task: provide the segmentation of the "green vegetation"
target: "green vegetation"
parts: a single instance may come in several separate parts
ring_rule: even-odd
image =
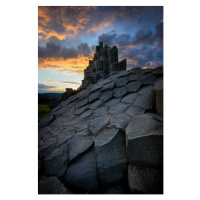
[[[48,104],[38,104],[38,122],[46,116],[48,115],[51,109],[50,109]]]

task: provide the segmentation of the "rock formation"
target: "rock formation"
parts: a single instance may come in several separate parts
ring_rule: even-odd
[[[163,194],[163,82],[163,68],[161,67],[154,69],[145,69],[135,68],[128,71],[120,69],[125,69],[124,61],[118,63],[116,47],[110,48],[101,44],[96,49],[96,53],[93,60],[85,71],[85,77],[83,83],[88,80],[92,81],[95,73],[99,75],[100,79],[96,82],[89,84],[87,88],[63,101],[46,117],[39,122],[39,164],[39,193],[52,194],[134,194],[142,193],[145,194]],[[101,73],[106,75],[101,79]]]

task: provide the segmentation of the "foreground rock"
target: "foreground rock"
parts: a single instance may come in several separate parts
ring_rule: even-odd
[[[98,177],[99,181],[102,186],[107,186],[117,182],[126,177],[126,164],[127,164],[125,152],[125,146],[123,133],[118,129],[106,129],[103,131],[96,137],[95,142],[95,149],[97,165]]]
[[[96,165],[95,156],[94,151],[91,151],[85,154],[81,157],[71,164],[67,171],[65,176],[64,179],[69,188],[73,191],[75,191],[78,193],[97,193],[98,183]]]
[[[62,183],[55,177],[47,177],[43,176],[39,182],[38,187],[38,194],[70,194],[69,190],[65,187],[63,183]]]
[[[66,100],[61,102],[59,106],[53,109],[49,115],[39,124],[38,148],[39,168],[39,193],[44,193],[65,194],[69,193],[68,188],[72,193],[79,194],[126,194],[133,193],[158,194],[162,193],[163,142],[163,80],[162,69],[142,69],[139,68],[128,71],[113,71],[111,75],[107,77],[99,77],[95,84],[89,84],[87,88],[70,97]]]
[[[162,124],[156,120],[151,116],[146,114],[135,116],[134,116],[129,123],[126,129],[126,142],[127,154],[128,162],[134,164],[138,164],[152,166],[158,166],[163,164],[163,139]]]
[[[136,194],[140,193],[139,194],[143,193],[146,194],[162,194],[163,192],[163,174],[162,169],[147,168],[139,166],[133,165],[129,165],[128,168],[128,179],[129,187],[132,193]]]

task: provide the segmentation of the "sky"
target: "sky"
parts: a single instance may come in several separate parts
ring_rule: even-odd
[[[53,92],[64,92],[66,87],[76,89],[80,86],[83,79],[84,69],[88,67],[89,61],[95,52],[95,46],[101,41],[111,47],[115,45],[118,47],[119,56],[119,60],[127,58],[127,70],[136,67],[146,68],[148,67],[155,68],[163,65],[163,6],[104,6],[84,6],[80,7],[76,6],[71,7],[65,6],[58,7],[52,6],[47,7],[39,6],[38,9],[38,93]]]

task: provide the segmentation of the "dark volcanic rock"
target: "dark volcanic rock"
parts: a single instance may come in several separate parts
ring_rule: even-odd
[[[47,116],[40,121],[39,123],[39,127],[43,127],[48,125],[54,118],[53,115],[49,115]]]
[[[129,187],[132,193],[136,193],[136,194],[140,193],[149,194],[163,194],[163,174],[162,170],[152,169],[154,168],[149,168],[133,165],[129,165],[128,168],[128,179]]]
[[[48,153],[44,160],[44,174],[47,176],[56,176],[58,177],[63,176],[68,166],[67,159],[67,143],[64,143],[58,147],[51,150],[52,151]]]
[[[140,81],[134,81],[136,82],[132,82],[126,85],[126,88],[128,92],[137,92],[141,86],[142,84],[142,82]]]
[[[56,142],[56,146],[60,145],[64,143],[69,139],[75,134],[75,131],[73,126],[69,126],[65,129],[64,129],[58,134]]]
[[[112,99],[113,92],[111,91],[106,91],[102,93],[100,97],[101,100],[105,102],[109,100],[111,97]]]
[[[93,140],[91,135],[89,131],[87,130],[83,131],[78,133],[74,136],[68,141],[68,146],[69,150],[68,157],[69,162],[83,154],[86,151],[90,148],[91,148],[93,144]]]
[[[133,105],[139,107],[143,109],[148,110],[153,108],[155,103],[155,94],[154,96],[153,92],[149,92],[142,95],[139,95],[135,101],[134,101]]]
[[[123,87],[121,88],[115,88],[113,91],[113,97],[118,98],[120,98],[124,96],[127,92],[127,90]]]
[[[87,128],[88,128],[88,126],[91,122],[93,118],[92,116],[87,116],[89,117],[84,118],[79,121],[74,125],[76,132],[79,132]]]
[[[97,193],[98,182],[97,177],[96,164],[94,151],[91,150],[91,151],[83,155],[78,159],[71,164],[68,169],[64,178],[65,181],[68,186],[72,191],[76,191],[76,193]]]
[[[103,85],[102,90],[101,88],[102,92],[109,90],[112,90],[114,87],[114,81],[110,82],[105,85]]]
[[[102,91],[98,90],[94,92],[89,96],[89,101],[90,103],[94,101],[100,97],[101,93],[101,92]]]
[[[117,79],[115,83],[116,87],[121,87],[127,84],[128,80],[128,78],[126,77],[121,78]]]
[[[129,106],[127,104],[121,103],[119,103],[115,105],[110,108],[109,113],[113,115],[116,114],[123,113]]]
[[[129,94],[122,98],[121,102],[123,103],[127,103],[132,104],[137,97],[139,95],[136,93],[133,93]]]
[[[95,152],[97,161],[98,177],[99,181],[101,185],[106,186],[121,180],[122,179],[126,176],[126,163],[125,146],[123,133],[118,129],[106,129],[98,135],[95,140]]]
[[[141,76],[140,74],[130,74],[128,77],[128,81],[130,82],[139,80]]]
[[[143,164],[151,166],[156,166],[162,165],[163,161],[163,136],[161,124],[151,116],[146,114],[142,114],[144,115],[133,116],[126,129],[126,138],[127,154],[128,162],[132,164]]]
[[[110,127],[114,127],[122,129],[126,129],[125,128],[128,123],[130,119],[131,118],[127,115],[123,113],[118,114],[114,115],[113,115],[110,120],[109,128]]]
[[[156,76],[153,74],[149,74],[151,75],[148,75],[141,79],[143,85],[150,85],[154,83],[156,79]]]
[[[129,115],[131,117],[142,114],[144,114],[145,110],[134,106],[130,106],[125,112],[125,114]]]
[[[38,194],[70,194],[69,190],[66,188],[65,188],[64,184],[60,182],[58,178],[51,176],[53,177],[47,177],[43,176],[39,182],[38,187]]]
[[[97,108],[95,111],[94,109],[93,116],[96,117],[101,116],[107,114],[108,111],[108,107],[101,107]]]
[[[96,136],[96,135],[104,129],[107,125],[109,121],[110,117],[110,115],[102,115],[104,116],[97,117],[92,121],[89,127],[89,129],[92,133],[92,134]]]
[[[68,194],[69,190],[76,194],[80,193],[85,194],[128,194],[132,193],[155,194],[161,194],[163,191],[163,130],[163,68],[151,69],[145,69],[135,68],[128,71],[124,71],[118,72],[119,65],[116,58],[115,64],[110,65],[110,61],[105,55],[108,49],[108,46],[103,55],[98,53],[94,56],[94,60],[89,60],[89,66],[84,72],[87,79],[84,78],[82,86],[75,92],[76,94],[63,101],[45,118],[39,123],[38,143],[39,165],[39,193]],[[95,62],[101,57],[106,60],[100,64]],[[110,71],[104,71],[106,65],[111,66]],[[111,56],[115,57],[116,47],[111,52]],[[101,45],[97,47],[99,53],[103,47]],[[95,72],[97,66],[102,71]],[[98,82],[95,76],[98,75]]]
[[[56,137],[51,137],[53,138],[50,138],[44,141],[42,145],[39,149],[38,151],[39,153],[39,158],[41,159],[50,151],[51,151],[54,146],[55,146],[56,142]]]

